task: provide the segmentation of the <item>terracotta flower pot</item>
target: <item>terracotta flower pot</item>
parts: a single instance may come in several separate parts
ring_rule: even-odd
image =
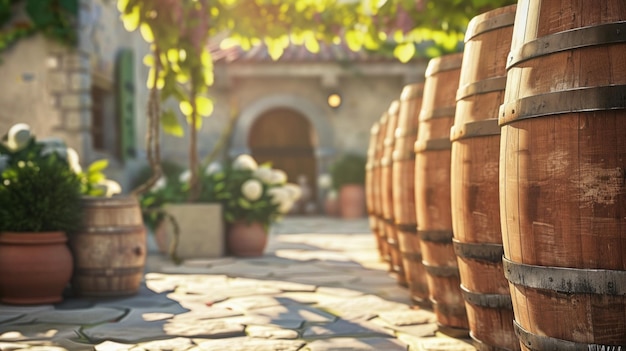
[[[39,304],[60,302],[63,298],[62,294],[70,280],[73,267],[72,255],[66,244],[67,238],[64,232],[20,233],[4,232],[0,234],[0,302],[10,304]]]
[[[229,225],[226,241],[230,254],[241,257],[249,257],[262,256],[268,241],[268,233],[264,226],[260,222],[255,222],[248,224],[243,221],[237,221]]]
[[[339,200],[340,214],[342,218],[351,219],[364,217],[366,212],[365,207],[365,193],[364,186],[359,184],[349,184],[341,186],[339,193]]]

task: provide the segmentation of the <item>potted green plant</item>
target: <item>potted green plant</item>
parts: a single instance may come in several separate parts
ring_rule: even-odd
[[[216,199],[222,203],[224,214],[224,219],[227,224],[226,242],[229,253],[240,257],[259,256],[263,254],[268,238],[268,232],[271,225],[288,213],[301,195],[301,189],[297,184],[289,183],[285,172],[278,169],[272,169],[270,164],[259,165],[250,155],[243,154],[224,166],[221,171],[215,172],[211,175],[212,190]]]
[[[230,254],[241,256],[255,256],[262,255],[267,241],[269,227],[289,211],[300,195],[300,187],[287,181],[287,176],[283,171],[271,168],[269,164],[258,165],[250,155],[241,155],[234,160],[224,164],[215,162],[199,172],[199,179],[202,184],[201,191],[198,196],[197,203],[211,204],[221,209],[219,221],[224,223],[226,229],[223,234],[226,248]],[[158,231],[160,223],[168,223],[167,217],[172,214],[173,205],[194,205],[187,202],[187,195],[190,190],[188,170],[178,174],[162,178],[151,189],[142,196],[141,202],[150,224]],[[198,223],[205,226],[206,218]],[[179,253],[173,258],[180,258]],[[181,216],[180,212],[174,216]]]
[[[162,253],[167,253],[175,261],[188,258],[205,258],[218,257],[224,255],[224,247],[223,240],[224,234],[221,205],[214,196],[210,179],[211,173],[215,164],[197,172],[201,188],[192,201],[189,200],[191,190],[190,177],[191,172],[175,164],[166,162],[162,164],[163,174],[152,187],[140,195],[140,202],[146,227],[154,234],[156,243]]]
[[[338,159],[330,168],[333,187],[338,193],[339,210],[342,218],[360,218],[365,216],[365,193],[364,189],[366,160],[363,156],[353,153],[347,153]]]
[[[13,126],[5,137],[5,143],[0,143],[0,302],[19,304],[34,304],[58,302],[62,300],[62,294],[71,277],[73,266],[72,255],[67,246],[67,233],[75,230],[81,219],[81,179],[72,169],[65,152],[53,143],[36,141],[26,124],[18,124]]]

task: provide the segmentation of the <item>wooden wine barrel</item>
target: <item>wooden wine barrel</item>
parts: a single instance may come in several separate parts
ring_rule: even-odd
[[[401,92],[397,124],[395,132],[395,140],[392,158],[392,181],[393,209],[399,247],[407,283],[410,290],[412,300],[419,304],[428,304],[428,288],[425,268],[422,262],[421,248],[417,231],[417,224],[415,208],[415,159],[414,144],[416,140],[420,113],[424,83],[413,83],[405,86]]]
[[[622,0],[572,1],[551,2],[535,0],[519,0],[509,58],[504,102],[500,109],[499,122],[501,126],[500,202],[504,251],[504,272],[510,283],[515,319],[515,328],[523,350],[626,350],[626,80],[626,3]]]
[[[146,233],[138,200],[133,196],[116,196],[111,198],[87,197],[82,199],[84,213],[82,226],[80,230],[70,236],[69,244],[74,257],[74,273],[72,279],[72,287],[79,296],[107,297],[131,295],[138,292],[143,277],[146,255]]]
[[[404,286],[408,285],[405,274],[398,241],[398,236],[394,218],[393,199],[393,191],[392,189],[394,185],[392,175],[393,153],[395,140],[394,135],[398,120],[399,106],[399,100],[394,100],[390,105],[388,111],[388,118],[383,145],[383,155],[381,159],[381,173],[382,211],[384,222],[384,226],[386,234],[390,257],[390,271],[400,285]]]
[[[416,214],[424,267],[425,265],[430,298],[441,329],[468,329],[468,323],[463,296],[460,287],[459,271],[452,243],[453,239],[450,198],[450,181],[451,143],[449,138],[450,128],[453,123],[455,112],[456,97],[463,54],[459,53],[431,59],[427,68],[422,104],[419,120],[418,136],[415,144],[416,160],[415,183],[415,196]]]
[[[376,152],[378,135],[380,128],[379,122],[375,122],[371,127],[369,145],[368,145],[366,169],[365,180],[366,206],[370,227],[376,239],[377,247],[379,253],[382,259],[382,250],[381,235],[377,232],[379,231],[378,218],[375,207],[375,198],[376,194],[379,190],[373,188],[381,186],[378,182],[375,182],[374,172],[374,168],[377,167]]]
[[[457,258],[468,317],[471,336],[479,349],[492,348],[503,350],[520,350],[519,342],[513,329],[513,311],[508,282],[504,276],[502,264],[503,249],[500,222],[498,170],[500,147],[500,128],[498,124],[499,107],[503,100],[506,83],[506,58],[510,49],[516,5],[512,5],[484,13],[471,19],[466,33],[463,60],[460,76],[454,124],[449,135],[452,142],[451,161],[451,199],[454,240],[453,244]]]
[[[386,110],[382,115],[379,121],[379,128],[376,141],[376,145],[374,153],[374,157],[372,174],[373,208],[373,213],[376,218],[375,223],[377,230],[375,231],[378,235],[377,243],[380,247],[381,251],[380,252],[382,259],[387,262],[390,262],[390,249],[387,240],[385,228],[385,220],[383,214],[381,172],[381,160],[383,156],[384,138],[385,138],[388,119],[388,115]]]

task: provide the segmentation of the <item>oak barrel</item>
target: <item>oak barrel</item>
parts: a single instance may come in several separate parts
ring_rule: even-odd
[[[69,244],[74,257],[74,273],[72,279],[72,288],[80,296],[106,297],[132,295],[138,292],[143,277],[146,255],[146,233],[142,218],[141,211],[137,198],[133,196],[115,196],[110,198],[94,197],[86,197],[82,199],[84,213],[81,229],[70,235]]]
[[[370,227],[376,239],[377,247],[379,253],[382,259],[382,244],[380,239],[381,237],[379,233],[378,217],[376,213],[375,200],[376,193],[380,191],[374,187],[379,187],[379,183],[374,180],[374,168],[377,167],[376,152],[378,135],[380,128],[379,122],[375,122],[372,126],[370,132],[370,137],[367,154],[367,158],[365,178],[366,210],[367,210]]]
[[[500,203],[504,251],[504,270],[510,285],[515,318],[515,328],[523,350],[626,350],[626,190],[624,185],[626,172],[626,2],[622,0],[575,1],[519,0],[510,55],[507,64],[507,81],[504,102],[500,109],[499,122],[501,126]]]
[[[398,241],[397,229],[395,223],[394,215],[393,188],[394,186],[392,169],[393,161],[392,157],[394,148],[395,140],[394,136],[397,124],[400,104],[399,100],[393,100],[388,109],[388,117],[383,145],[383,154],[381,160],[381,186],[382,212],[389,251],[390,259],[390,271],[395,277],[397,281],[400,285],[407,286],[407,282],[405,274]]]
[[[417,225],[424,265],[426,269],[429,294],[439,324],[442,329],[468,329],[468,324],[463,297],[460,287],[459,271],[452,243],[453,236],[452,229],[450,194],[450,180],[451,144],[449,136],[455,113],[456,96],[462,60],[462,52],[431,59],[427,66],[422,104],[420,112],[418,134],[415,145],[416,159],[415,182],[415,197]]]
[[[392,157],[392,181],[393,209],[399,247],[406,279],[413,301],[420,304],[428,303],[428,287],[426,279],[426,273],[422,260],[420,243],[417,234],[417,224],[415,208],[415,159],[414,144],[416,140],[424,85],[423,83],[413,83],[405,86],[401,92],[397,125],[394,135],[395,139]]]
[[[506,58],[510,49],[516,5],[512,5],[487,12],[472,18],[466,32],[464,53],[460,76],[454,124],[449,135],[452,142],[451,161],[451,199],[454,246],[460,273],[460,278],[468,316],[470,334],[478,349],[520,350],[520,346],[513,328],[513,311],[508,283],[503,273],[502,258],[503,252],[500,220],[498,171],[500,147],[500,128],[498,124],[499,107],[503,100],[506,83]]]
[[[379,128],[376,141],[376,145],[374,153],[374,158],[372,166],[372,189],[373,213],[376,218],[374,223],[378,229],[374,232],[378,235],[377,240],[380,250],[380,254],[384,261],[390,262],[390,249],[387,240],[385,228],[385,220],[383,214],[381,172],[381,162],[383,155],[384,140],[386,135],[386,131],[388,120],[388,114],[386,110],[382,115],[379,121]]]

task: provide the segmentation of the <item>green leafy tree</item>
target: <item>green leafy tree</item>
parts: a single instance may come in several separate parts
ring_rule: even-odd
[[[207,42],[219,38],[221,47],[238,46],[246,50],[257,44],[265,44],[271,57],[277,60],[290,43],[304,46],[313,53],[320,51],[320,42],[346,43],[351,50],[389,51],[403,63],[418,55],[432,57],[458,49],[465,29],[470,19],[480,13],[517,2],[513,0],[118,0],[118,5],[126,29],[130,31],[139,30],[146,41],[150,42],[152,54],[143,61],[151,68],[148,83],[151,92],[148,112],[149,116],[147,142],[148,158],[154,170],[152,178],[134,191],[142,194],[161,176],[159,154],[159,129],[161,124],[166,132],[180,136],[185,132],[173,111],[160,111],[160,102],[170,98],[176,99],[189,127],[189,168],[191,172],[191,197],[199,193],[197,139],[197,129],[201,126],[202,118],[210,116],[214,106],[208,95],[208,89],[213,83],[213,61]],[[425,50],[418,51],[415,44],[424,44]]]

